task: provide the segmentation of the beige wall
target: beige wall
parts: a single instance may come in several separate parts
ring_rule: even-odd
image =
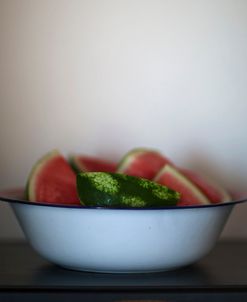
[[[246,115],[247,109],[247,0],[168,1],[148,0],[41,0],[0,0],[0,188],[24,185],[33,162],[50,149],[58,148],[66,154],[72,151],[109,156],[116,159],[132,147],[147,146],[160,149],[178,164],[194,168],[201,172],[213,177],[225,186],[235,190],[246,191],[247,169]],[[247,214],[247,203],[235,210],[222,236],[247,238],[245,218]],[[0,207],[0,238],[14,238],[22,236],[13,214],[5,204]]]

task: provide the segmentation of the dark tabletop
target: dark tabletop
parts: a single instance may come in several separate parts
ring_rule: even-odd
[[[30,291],[33,292],[37,291],[42,292],[53,291],[60,292],[68,290],[71,291],[90,292],[108,292],[106,291],[125,292],[138,291],[143,293],[146,292],[167,292],[171,291],[204,292],[236,292],[247,293],[247,242],[231,241],[221,241],[216,246],[211,253],[196,264],[174,271],[158,273],[132,274],[111,274],[80,272],[67,270],[54,265],[48,262],[41,257],[25,242],[4,242],[0,243],[0,292],[13,292],[17,291],[24,292]],[[197,299],[197,301],[205,301],[203,300]],[[181,301],[179,300],[170,300],[173,301]]]

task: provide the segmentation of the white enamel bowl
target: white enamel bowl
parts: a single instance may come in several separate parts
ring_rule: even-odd
[[[12,193],[12,197],[0,197],[1,200],[9,203],[13,210],[28,241],[37,252],[49,261],[65,268],[77,270],[100,272],[152,272],[175,269],[195,262],[207,254],[214,246],[233,208],[237,204],[247,199],[242,199],[234,202],[217,205],[185,207],[173,207],[158,209],[113,209],[71,206],[73,207],[32,203],[20,200],[17,195]]]

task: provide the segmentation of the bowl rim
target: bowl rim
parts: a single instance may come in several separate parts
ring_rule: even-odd
[[[73,204],[59,204],[43,202],[34,202],[19,198],[15,197],[7,197],[6,195],[11,192],[14,196],[13,192],[16,192],[17,197],[17,193],[24,190],[21,188],[13,188],[15,189],[1,190],[0,195],[0,201],[6,202],[10,204],[21,204],[25,205],[34,206],[62,208],[70,208],[84,210],[84,209],[91,210],[95,209],[102,210],[119,210],[123,211],[124,210],[131,211],[164,210],[176,210],[191,209],[195,209],[212,208],[217,207],[233,206],[237,204],[243,203],[247,201],[247,193],[245,196],[232,201],[219,203],[215,203],[200,205],[195,205],[173,206],[151,207],[136,208],[132,207],[115,207],[93,206],[85,206]],[[5,191],[5,196],[3,195]]]

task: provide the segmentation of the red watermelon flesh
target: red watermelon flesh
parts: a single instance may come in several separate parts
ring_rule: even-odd
[[[170,160],[165,157],[156,151],[143,149],[136,149],[129,152],[123,159],[120,163],[119,168],[118,166],[117,172],[133,176],[140,177],[152,180],[160,169],[166,164],[171,163]]]
[[[192,182],[177,169],[173,165],[166,164],[160,171],[154,179],[158,183],[166,186],[180,193],[181,195],[180,200],[177,206],[198,205],[208,204],[211,202],[196,185]]]
[[[115,172],[117,167],[117,164],[103,159],[90,156],[89,156],[76,155],[71,157],[71,163],[74,168],[79,172]]]
[[[226,202],[231,201],[231,197],[229,193],[218,185],[210,181],[205,179],[200,175],[196,173],[193,171],[186,169],[185,170],[184,168],[179,170],[196,185],[206,196],[210,199],[211,203],[215,203]]]
[[[28,199],[35,202],[43,202],[55,204],[72,204],[79,205],[80,203],[77,193],[76,182],[76,175],[64,157],[57,151],[52,151],[52,152],[43,157],[34,167],[31,173],[28,183],[27,187]]]

